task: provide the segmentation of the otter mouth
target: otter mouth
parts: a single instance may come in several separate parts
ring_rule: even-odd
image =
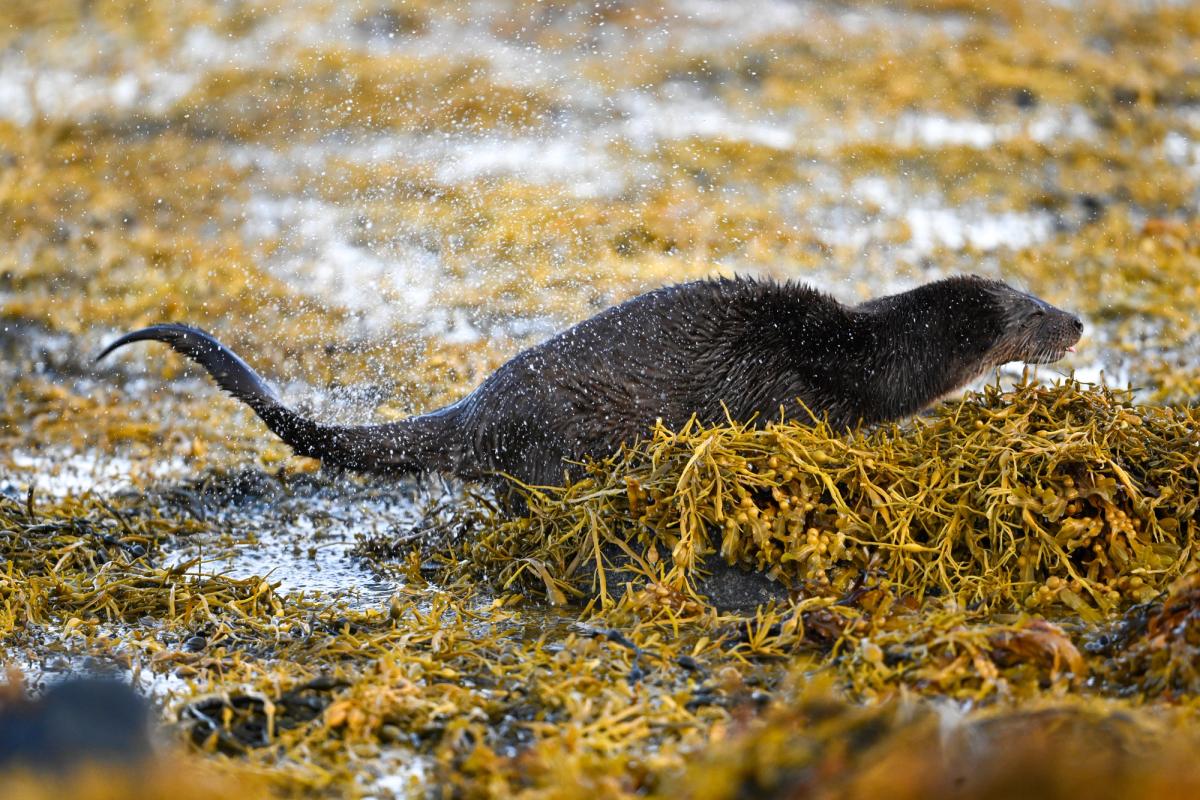
[[[995,367],[1003,364],[1017,362],[1032,365],[1043,365],[1055,363],[1065,358],[1067,354],[1077,352],[1074,344],[1062,344],[1041,347],[1031,352],[999,352],[994,354],[990,361]]]
[[[1067,354],[1076,352],[1075,344],[1071,344],[1038,351],[1026,358],[1022,359],[1025,363],[1038,365],[1054,363],[1063,359]]]
[[[1078,319],[1059,311],[1043,325],[1033,331],[1026,341],[1028,357],[1021,359],[1030,364],[1050,364],[1065,358],[1067,354],[1076,352],[1076,346],[1082,337],[1083,325]]]
[[[1007,353],[1016,356],[1015,360],[1034,365],[1054,363],[1073,353],[1085,329],[1084,322],[1074,315],[1063,311],[1035,298],[1023,295],[1015,298],[1008,298],[1012,305],[1010,321],[1000,341],[1007,346],[1002,349]]]

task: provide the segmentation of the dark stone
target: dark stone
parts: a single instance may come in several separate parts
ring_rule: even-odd
[[[0,706],[0,767],[23,766],[55,771],[89,762],[130,764],[148,759],[151,754],[149,709],[145,700],[127,685],[113,680],[98,678],[72,678],[51,687],[38,701],[19,700]]]

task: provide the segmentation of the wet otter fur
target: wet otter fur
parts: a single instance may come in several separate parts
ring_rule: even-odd
[[[576,473],[570,462],[607,455],[645,434],[658,418],[668,427],[679,427],[695,414],[704,423],[777,419],[780,415],[808,421],[809,411],[841,428],[911,416],[994,367],[1007,362],[1050,363],[1063,357],[1080,338],[1083,326],[1076,317],[998,281],[960,275],[850,307],[806,285],[739,278],[696,281],[655,290],[608,309],[509,360],[464,399],[436,411],[385,424],[354,426],[326,425],[294,413],[244,361],[206,332],[181,324],[156,325],[126,334],[109,345],[99,358],[133,341],[158,340],[203,366],[223,389],[249,405],[296,453],[352,470],[385,473],[443,471],[469,479],[490,479],[501,473],[530,484],[555,485]]]

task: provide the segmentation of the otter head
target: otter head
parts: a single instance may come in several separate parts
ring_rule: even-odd
[[[972,277],[989,297],[998,329],[998,334],[987,355],[987,360],[994,365],[1017,361],[1033,364],[1048,364],[1062,359],[1080,339],[1084,326],[1079,318],[1034,296],[1015,289],[1001,282]]]

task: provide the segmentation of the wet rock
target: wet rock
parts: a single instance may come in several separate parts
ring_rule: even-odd
[[[701,569],[705,574],[696,581],[696,589],[713,606],[721,612],[750,613],[760,606],[773,601],[777,603],[787,601],[789,588],[781,582],[768,578],[765,573],[729,565],[718,554],[711,554],[702,561]],[[614,567],[608,572],[606,583],[611,594],[617,598],[624,593],[626,585],[632,582],[636,588],[644,578],[639,573],[627,568],[629,561],[626,555],[615,548],[609,548],[606,553],[607,559]],[[586,563],[580,566],[582,579],[580,585],[586,586],[594,570],[594,565]]]
[[[16,699],[0,704],[0,767],[23,766],[57,771],[90,762],[129,764],[146,760],[151,756],[149,704],[130,687],[114,680],[98,678],[73,678],[51,687],[39,700]]]
[[[763,572],[748,570],[726,564],[719,556],[711,556],[704,562],[704,569],[710,573],[700,581],[698,588],[713,606],[722,611],[735,612],[750,612],[759,606],[772,601],[783,602],[789,596],[785,584],[770,579]]]

